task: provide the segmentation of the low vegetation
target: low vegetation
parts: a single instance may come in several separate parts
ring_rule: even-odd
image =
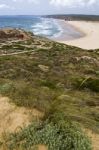
[[[77,125],[71,122],[66,120],[67,119],[63,117],[63,114],[58,114],[54,116],[52,118],[52,115],[48,121],[48,118],[45,122],[44,120],[41,122],[34,122],[26,128],[22,130],[22,131],[18,133],[12,134],[5,140],[6,142],[6,146],[8,149],[6,150],[13,150],[17,149],[26,150],[32,150],[36,149],[36,145],[40,145],[38,144],[45,145],[50,150],[69,150],[73,149],[78,150],[90,150],[92,149],[90,141],[88,139]]]
[[[50,41],[46,39],[38,37],[36,37],[31,40],[25,41],[15,41],[11,43],[15,45],[24,45],[26,51],[27,47],[32,45],[34,47],[34,51],[29,50],[28,53],[12,55],[9,56],[1,54],[0,59],[0,94],[1,94],[10,98],[12,102],[19,106],[27,107],[32,109],[35,108],[39,110],[44,113],[44,117],[35,123],[35,121],[32,122],[31,125],[19,132],[10,135],[4,140],[5,142],[1,141],[1,146],[6,143],[7,150],[34,150],[35,146],[42,144],[47,146],[48,150],[73,150],[71,149],[80,150],[92,150],[90,142],[79,127],[81,124],[81,127],[90,129],[98,133],[99,131],[99,67],[99,50],[91,50],[89,51],[80,49],[80,48],[69,46]],[[15,49],[10,50],[8,47],[9,54],[15,52]]]

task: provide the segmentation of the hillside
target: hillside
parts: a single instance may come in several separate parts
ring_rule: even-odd
[[[99,21],[99,15],[90,15],[76,14],[69,14],[63,15],[65,14],[56,14],[54,15],[46,15],[45,17],[49,18],[62,19],[69,21]]]
[[[36,120],[32,119],[32,120],[29,126],[25,127],[18,132],[16,132],[10,135],[8,134],[1,140],[0,144],[2,149],[7,150],[32,150],[36,149],[38,145],[45,145],[50,150],[69,150],[73,149],[78,150],[91,150],[90,142],[87,136],[87,132],[86,135],[81,131],[86,129],[92,131],[94,134],[99,132],[99,50],[84,50],[79,48],[66,45],[51,41],[45,38],[35,36],[30,33],[25,34],[32,38],[24,38],[20,39],[18,35],[16,39],[15,35],[10,38],[10,33],[8,33],[3,40],[0,40],[0,94],[9,98],[11,103],[15,104],[18,107],[23,107],[31,110],[35,109],[45,115]],[[93,142],[94,150],[98,150],[98,145],[95,146]]]

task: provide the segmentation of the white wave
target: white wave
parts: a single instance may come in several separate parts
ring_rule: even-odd
[[[59,37],[63,32],[63,29],[56,19],[53,20],[53,21],[56,26],[58,30],[58,32],[57,33],[53,35],[53,38]]]
[[[33,25],[32,26],[32,31],[35,33],[33,34],[40,35],[51,37],[55,37],[60,35],[62,31],[62,29],[56,20],[52,19],[42,18],[41,19],[40,21],[42,21]]]
[[[35,33],[37,35],[43,35],[50,36],[51,34],[51,32],[47,30],[43,30],[43,31],[40,30],[36,30]]]

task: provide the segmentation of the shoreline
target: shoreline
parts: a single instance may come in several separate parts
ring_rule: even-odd
[[[59,19],[55,19],[61,28],[61,31],[59,35],[55,37],[52,38],[53,40],[58,41],[66,41],[64,40],[68,41],[76,39],[81,38],[85,36],[85,33],[83,31],[79,30],[74,26],[71,24],[68,23],[70,22]]]
[[[99,22],[85,21],[67,21],[67,22],[63,20],[58,20],[60,25],[61,25],[62,28],[64,25],[63,32],[60,36],[61,37],[55,38],[54,39],[55,41],[66,44],[73,46],[80,47],[80,48],[89,50],[92,49],[99,49]],[[81,34],[81,37],[74,37],[71,39],[67,39],[65,34],[63,37],[63,34],[68,23],[68,25],[69,25],[75,30]]]

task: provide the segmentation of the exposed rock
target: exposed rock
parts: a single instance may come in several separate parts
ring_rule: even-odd
[[[38,65],[38,67],[42,70],[40,71],[47,72],[49,71],[49,67],[44,65]]]
[[[86,61],[86,62],[99,64],[98,60],[94,58],[87,56],[83,56],[79,57],[76,57],[72,58],[72,61],[75,63],[82,61]]]
[[[2,38],[6,38],[6,33],[2,30],[0,30],[0,40]]]
[[[69,95],[60,95],[58,98],[58,99],[63,100],[67,100],[71,98]]]
[[[9,28],[7,29],[0,29],[0,40],[7,39],[13,39],[26,40],[32,39],[33,34],[28,32],[24,32],[26,31],[19,29],[15,29]]]

